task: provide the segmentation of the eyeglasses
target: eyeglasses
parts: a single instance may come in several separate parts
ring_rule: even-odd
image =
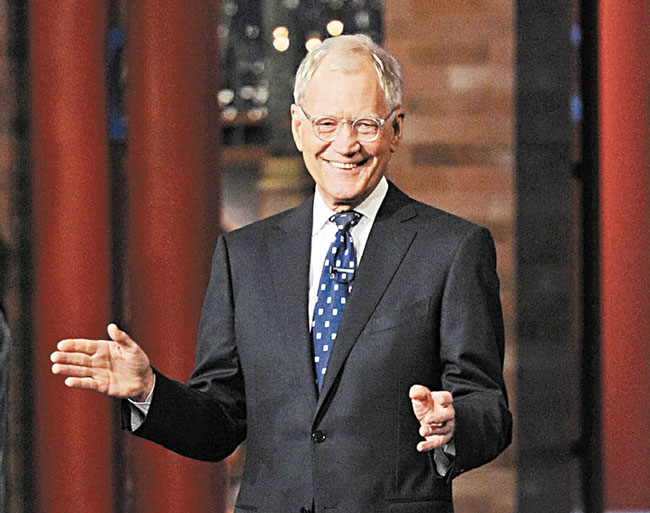
[[[343,124],[350,123],[353,132],[356,136],[359,142],[372,142],[377,139],[381,128],[392,116],[396,109],[393,109],[386,118],[380,119],[368,116],[355,119],[341,119],[331,116],[326,116],[310,117],[304,110],[302,106],[298,105],[302,113],[312,125],[314,133],[319,139],[325,142],[331,142],[335,140],[338,135]]]

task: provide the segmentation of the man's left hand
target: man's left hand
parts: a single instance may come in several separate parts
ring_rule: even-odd
[[[409,392],[414,413],[420,424],[419,434],[426,439],[417,444],[417,450],[423,452],[442,447],[450,442],[453,436],[455,427],[455,412],[451,393],[444,391],[430,391],[427,387],[420,385],[413,385]]]

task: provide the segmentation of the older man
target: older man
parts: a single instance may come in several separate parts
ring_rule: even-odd
[[[66,384],[125,398],[125,426],[140,435],[190,457],[215,461],[226,457],[246,438],[248,455],[235,512],[287,513],[452,512],[451,478],[495,458],[510,442],[511,420],[502,376],[503,332],[494,246],[487,230],[409,198],[383,177],[392,155],[402,139],[404,117],[401,73],[394,59],[365,36],[342,36],[328,40],[306,57],[298,70],[291,113],[294,140],[316,185],[315,194],[299,207],[222,236],[217,245],[198,335],[196,366],[187,385],[174,382],[154,370],[138,345],[114,325],[109,326],[110,341],[65,340],[52,355],[54,373],[66,375]]]

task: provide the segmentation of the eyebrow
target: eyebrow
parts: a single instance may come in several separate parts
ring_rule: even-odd
[[[366,113],[359,115],[355,117],[340,117],[333,114],[318,114],[308,113],[313,118],[326,117],[335,118],[341,120],[354,120],[358,119],[367,118],[383,119],[382,116],[376,113]]]

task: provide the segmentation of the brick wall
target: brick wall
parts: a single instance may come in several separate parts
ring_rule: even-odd
[[[496,240],[506,327],[506,377],[512,405],[514,401],[514,184],[514,117],[513,106],[514,84],[514,1],[504,0],[385,0],[385,45],[401,64],[405,79],[405,132],[401,147],[394,155],[389,174],[390,178],[407,193],[425,202],[467,218],[488,227]],[[515,510],[515,486],[514,451],[512,447],[493,463],[469,473],[453,481],[457,513],[507,513]]]

